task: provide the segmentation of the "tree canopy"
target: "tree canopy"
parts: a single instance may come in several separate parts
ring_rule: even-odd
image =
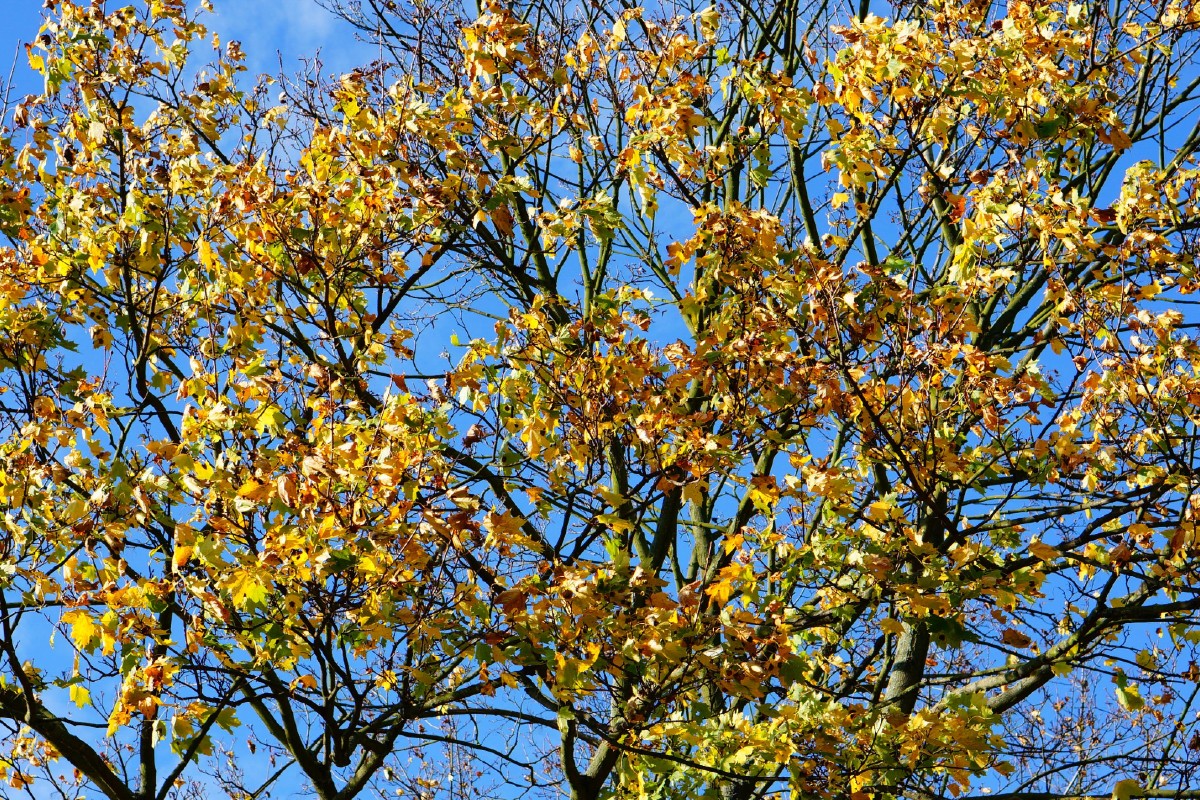
[[[375,56],[350,73],[331,77],[319,64],[256,78],[240,46],[211,32],[208,3],[47,0],[44,29],[25,51],[44,88],[4,109],[0,167],[0,795],[125,800],[384,797],[765,798],[1197,797],[1200,673],[1200,351],[1196,299],[1200,222],[1200,5],[1190,0],[891,2],[523,0],[460,6],[457,0],[327,0]]]

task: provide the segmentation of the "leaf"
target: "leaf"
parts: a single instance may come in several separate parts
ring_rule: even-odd
[[[1126,686],[1118,686],[1116,690],[1117,700],[1121,707],[1128,711],[1137,711],[1141,709],[1145,706],[1145,701],[1140,695],[1139,688],[1135,685],[1128,685]]]
[[[729,579],[719,580],[706,588],[705,593],[715,601],[719,605],[723,605],[727,603],[732,596],[738,591],[733,581]]]
[[[1028,549],[1032,555],[1042,561],[1050,561],[1062,557],[1062,552],[1056,548],[1036,540],[1029,544]]]
[[[268,405],[259,411],[255,424],[256,433],[263,434],[268,433],[277,434],[284,432],[288,422],[288,418],[278,406]]]
[[[204,239],[200,239],[197,244],[197,252],[201,264],[207,271],[215,271],[218,266],[215,253],[210,243]]]
[[[257,502],[265,499],[272,494],[272,486],[267,483],[262,483],[255,480],[251,480],[240,486],[237,492],[238,497]]]
[[[1001,635],[1001,641],[1011,646],[1018,648],[1028,648],[1032,645],[1033,641],[1028,635],[1014,629],[1008,628],[1003,631]]]
[[[222,729],[228,733],[232,733],[235,729],[241,725],[234,708],[222,708],[213,712],[216,724]]]
[[[1133,141],[1120,125],[1114,125],[1108,132],[1107,138],[1115,151],[1120,152],[1127,150],[1133,146]]]
[[[1111,796],[1113,800],[1129,800],[1136,796],[1140,796],[1143,791],[1141,783],[1135,779],[1123,779],[1114,784]]]
[[[609,45],[611,49],[616,49],[625,41],[626,35],[626,25],[623,17],[619,16],[614,21],[612,28],[611,36]]]
[[[76,609],[65,612],[62,616],[63,622],[70,625],[70,635],[76,646],[81,650],[87,651],[91,649],[92,644],[98,640],[100,627],[90,613],[84,610]]]
[[[69,691],[69,698],[76,706],[82,708],[90,703],[90,691],[85,687],[77,683],[71,685]]]
[[[290,685],[291,690],[302,689],[306,691],[314,691],[318,685],[317,679],[312,674],[305,674],[293,679]]]
[[[243,609],[253,606],[261,605],[266,599],[268,595],[267,587],[259,576],[250,570],[244,570],[234,574],[227,587],[231,594],[234,605],[239,608]]]

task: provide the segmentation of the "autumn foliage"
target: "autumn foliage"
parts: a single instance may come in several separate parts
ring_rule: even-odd
[[[531,0],[466,9],[449,2],[331,4],[379,57],[348,74],[250,75],[240,46],[213,34],[207,9],[178,0],[47,2],[45,27],[25,51],[43,89],[6,109],[0,162],[0,795],[138,800],[268,797],[866,798],[1196,796],[1200,675],[1200,345],[1196,344],[1200,205],[1200,6],[1191,0],[827,3],[769,0],[700,5]]]

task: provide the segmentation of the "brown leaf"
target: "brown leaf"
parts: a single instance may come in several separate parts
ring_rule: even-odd
[[[1030,647],[1032,643],[1032,639],[1025,634],[1016,630],[1010,628],[1003,631],[1001,635],[1002,642],[1011,646],[1024,649]]]

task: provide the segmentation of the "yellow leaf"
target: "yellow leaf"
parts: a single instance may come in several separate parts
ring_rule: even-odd
[[[88,649],[90,645],[97,637],[98,628],[95,621],[87,611],[77,609],[68,611],[62,615],[62,621],[71,626],[71,636],[77,647],[84,650]]]
[[[271,493],[271,485],[253,480],[249,480],[238,489],[237,493],[238,497],[254,501],[260,501],[267,498]]]
[[[259,434],[268,433],[278,433],[282,431],[286,425],[287,419],[286,415],[276,406],[272,405],[268,405],[259,413],[255,426],[256,430]]]
[[[173,568],[177,571],[183,568],[190,559],[194,550],[192,546],[177,546],[173,553],[172,564]]]
[[[248,570],[245,570],[235,575],[228,585],[234,604],[241,609],[253,604],[260,603],[266,599],[267,589],[259,577]]]
[[[1144,707],[1145,703],[1144,699],[1140,695],[1139,688],[1135,685],[1130,685],[1116,690],[1116,696],[1121,707],[1128,711],[1137,711]]]
[[[634,524],[616,514],[602,514],[597,517],[597,521],[607,526],[615,532],[620,533],[628,532],[634,528]]]
[[[90,702],[90,691],[85,687],[79,684],[72,684],[69,690],[69,696],[71,701],[75,703],[78,707],[82,707],[86,705]]]
[[[735,587],[732,581],[726,580],[722,580],[707,587],[705,591],[707,595],[713,599],[717,604],[724,604],[728,601],[735,591]]]
[[[1124,779],[1116,783],[1113,788],[1112,795],[1112,800],[1129,800],[1136,795],[1140,795],[1143,789],[1139,781],[1135,779]]]
[[[625,41],[626,35],[626,25],[623,17],[618,17],[615,21],[612,28],[612,33],[609,44],[610,49],[616,49]]]
[[[108,254],[104,249],[94,242],[90,244],[88,251],[89,255],[88,261],[89,267],[93,273],[98,272],[103,269],[107,261]]]
[[[1031,542],[1028,549],[1032,555],[1042,561],[1049,561],[1058,558],[1062,556],[1062,552],[1056,548],[1039,541],[1035,541]]]
[[[172,459],[178,451],[178,445],[165,441],[155,441],[147,444],[146,449],[153,454],[164,459]]]
[[[198,243],[198,256],[202,266],[208,270],[212,270],[216,265],[216,260],[213,249],[207,240],[201,239]]]
[[[311,691],[316,689],[318,684],[317,680],[312,674],[306,674],[298,677],[293,680],[290,685],[290,689],[294,691],[298,688]]]

